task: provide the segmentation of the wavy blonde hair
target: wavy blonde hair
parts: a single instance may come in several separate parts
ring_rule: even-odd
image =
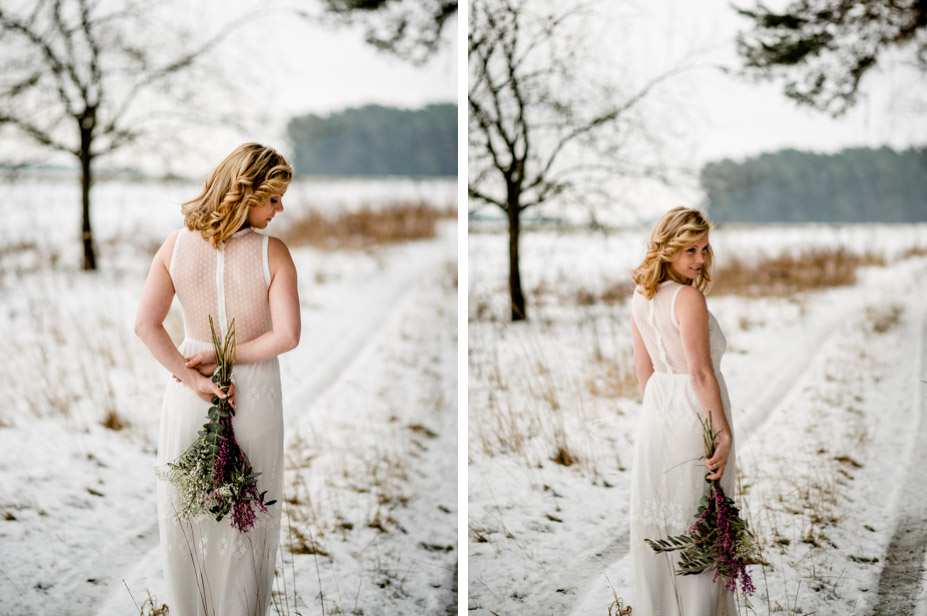
[[[632,276],[642,294],[649,299],[654,297],[658,284],[668,279],[674,279],[670,272],[670,265],[680,254],[685,249],[703,238],[710,230],[711,224],[701,211],[678,206],[666,213],[660,220],[652,231],[646,255],[640,265],[631,271]],[[709,288],[711,280],[711,267],[713,260],[713,252],[709,244],[705,260],[698,277],[688,283],[704,292]]]
[[[240,146],[230,154],[214,169],[203,190],[196,198],[182,204],[185,226],[191,231],[196,230],[218,250],[224,241],[246,224],[249,208],[266,205],[271,195],[283,191],[293,179],[293,169],[289,162],[274,149],[255,143],[247,143]]]

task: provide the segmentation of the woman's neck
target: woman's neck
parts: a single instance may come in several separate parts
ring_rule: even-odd
[[[672,270],[668,269],[665,276],[661,281],[661,285],[664,282],[671,281],[676,282],[680,284],[687,285],[691,285],[693,281],[690,279],[682,277]]]

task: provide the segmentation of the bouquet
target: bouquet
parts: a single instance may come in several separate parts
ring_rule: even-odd
[[[725,494],[718,480],[709,480],[705,474],[707,485],[696,514],[696,521],[684,534],[659,540],[644,539],[655,552],[681,551],[676,575],[694,575],[714,570],[713,582],[723,577],[726,591],[736,592],[738,578],[743,593],[752,594],[756,591],[747,569],[748,565],[762,563],[753,533],[747,527],[732,499]],[[707,459],[712,457],[715,452],[717,434],[712,432],[709,420],[700,416]]]
[[[181,506],[176,518],[192,520],[213,516],[217,522],[230,514],[232,526],[241,532],[245,532],[254,526],[257,511],[265,512],[276,500],[264,502],[265,492],[257,493],[257,477],[261,474],[254,472],[246,456],[237,443],[232,424],[234,410],[228,400],[213,396],[207,419],[196,441],[174,461],[156,469],[158,478],[169,482],[178,488]],[[212,379],[226,394],[230,388],[236,350],[234,318],[223,341],[217,334],[211,315],[210,322],[217,367]]]

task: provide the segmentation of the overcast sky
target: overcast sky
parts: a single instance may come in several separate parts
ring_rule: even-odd
[[[697,123],[699,157],[709,159],[721,156],[740,156],[786,147],[830,151],[853,145],[906,147],[927,142],[927,115],[916,111],[927,103],[927,82],[917,70],[905,65],[913,60],[913,52],[888,54],[880,57],[878,68],[864,79],[861,103],[843,118],[835,119],[807,108],[801,108],[783,95],[781,83],[754,84],[733,74],[726,75],[716,70],[695,70],[680,84],[702,121]],[[656,50],[655,61],[669,64],[706,48],[705,61],[736,68],[740,66],[734,43],[737,31],[749,23],[737,14],[728,2],[716,1],[694,3],[681,0],[663,0],[646,4],[652,14],[641,34]],[[775,7],[787,4],[781,1],[768,3]],[[740,6],[753,6],[752,2],[741,1]]]
[[[733,47],[737,29],[746,25],[726,0],[695,2],[684,0],[603,0],[596,8],[608,17],[587,24],[587,41],[602,57],[597,69],[619,82],[630,75],[639,80],[684,63],[700,64],[653,93],[655,122],[665,127],[668,138],[682,155],[680,160],[696,169],[710,159],[747,156],[786,147],[829,152],[852,145],[905,147],[927,143],[927,114],[917,112],[927,107],[927,88],[923,74],[907,65],[913,54],[898,53],[880,56],[878,70],[864,79],[862,101],[853,111],[838,120],[796,105],[781,94],[781,84],[755,84],[714,68],[721,65],[736,69],[741,65]],[[197,168],[213,164],[245,138],[286,146],[285,124],[292,116],[308,112],[325,113],[368,103],[415,107],[438,101],[461,101],[467,73],[456,65],[462,54],[457,17],[445,29],[445,43],[428,64],[418,67],[366,45],[361,27],[338,27],[330,22],[300,19],[278,8],[268,16],[236,32],[219,50],[232,67],[241,65],[249,100],[244,114],[251,127],[247,133],[212,131],[204,135],[189,167],[198,177]],[[217,24],[259,7],[281,7],[283,2],[260,0],[203,0],[171,15],[202,25],[203,32],[212,32]],[[291,4],[319,14],[317,1],[299,0]],[[131,157],[101,161],[101,165],[131,164]],[[782,6],[787,0],[770,0],[769,5]]]
[[[364,41],[364,27],[343,25],[324,15],[317,0],[199,0],[194,3],[166,2],[145,7],[153,13],[145,35],[164,42],[176,29],[195,33],[184,42],[197,45],[224,30],[226,25],[243,15],[257,15],[231,32],[199,65],[234,84],[231,97],[218,83],[204,83],[198,94],[203,98],[196,111],[208,117],[231,110],[245,130],[233,127],[232,123],[186,123],[173,126],[167,134],[157,136],[155,147],[147,142],[103,158],[96,163],[98,170],[113,167],[138,167],[156,175],[168,170],[193,178],[202,177],[229,152],[245,140],[264,142],[289,152],[285,126],[293,116],[309,113],[325,114],[370,103],[412,108],[435,102],[457,102],[457,18],[451,19],[445,26],[442,45],[426,64],[419,66],[375,49]],[[28,160],[76,167],[75,157],[39,148],[25,138],[0,142],[0,160]],[[184,112],[159,101],[156,88],[136,101],[141,114]],[[28,0],[11,0],[10,9],[29,12]],[[110,2],[120,5],[122,0],[102,0],[102,12]],[[294,9],[310,14],[309,19],[297,16]],[[66,121],[61,130],[73,130]],[[182,52],[175,48],[171,56]]]
[[[646,208],[645,217],[677,205],[698,205],[697,172],[705,162],[726,158],[738,159],[784,148],[831,152],[853,146],[904,148],[927,143],[927,78],[911,65],[914,56],[911,50],[880,55],[877,68],[863,79],[860,104],[839,119],[798,105],[784,96],[782,82],[755,83],[737,74],[742,64],[735,47],[736,32],[750,24],[724,0],[693,2],[686,0],[630,0],[594,4],[599,17],[582,24],[584,40],[594,52],[594,74],[605,74],[612,82],[632,87],[663,72],[682,66],[692,67],[655,89],[645,103],[650,124],[666,143],[667,158],[693,172],[689,179],[669,188],[635,184],[617,198],[635,214]],[[763,3],[777,9],[789,3],[785,0],[773,0]],[[753,7],[754,0],[739,0],[738,6]],[[627,220],[620,210],[616,220]]]
[[[435,102],[456,102],[458,81],[457,58],[457,18],[446,23],[443,35],[444,43],[426,64],[418,66],[390,54],[378,51],[364,41],[364,29],[359,26],[341,26],[329,20],[301,19],[282,9],[243,29],[234,41],[224,43],[225,54],[234,58],[234,62],[255,63],[245,71],[259,81],[259,90],[250,98],[249,109],[259,116],[248,138],[287,147],[285,125],[292,116],[308,113],[325,114],[370,103],[407,107],[418,107]],[[281,7],[283,3],[270,3],[251,0],[215,1],[197,6],[197,19],[206,24],[234,13],[242,14],[262,5]],[[238,134],[218,135],[205,149],[204,160],[219,160],[242,140]],[[303,1],[295,4],[313,14],[320,14],[318,1]]]

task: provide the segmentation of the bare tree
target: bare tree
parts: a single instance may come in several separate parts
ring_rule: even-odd
[[[39,0],[16,11],[0,8],[0,129],[10,129],[43,148],[72,155],[79,161],[81,173],[83,268],[90,271],[97,267],[90,216],[94,161],[130,145],[146,135],[146,123],[153,119],[150,112],[138,113],[136,107],[149,103],[152,96],[163,98],[173,93],[176,110],[190,104],[190,90],[203,84],[178,86],[178,79],[245,19],[219,26],[215,35],[204,39],[175,28],[170,34],[156,29],[143,6],[132,3],[104,3],[91,0]],[[162,44],[151,43],[155,33]],[[181,33],[186,43],[176,40]]]
[[[528,318],[519,267],[519,246],[521,215],[527,209],[556,198],[581,200],[585,194],[598,190],[615,176],[654,175],[659,169],[643,163],[630,148],[631,136],[644,130],[644,123],[636,113],[640,103],[658,83],[683,69],[666,71],[630,92],[596,83],[594,67],[587,66],[576,40],[584,19],[590,16],[589,6],[571,3],[569,8],[536,13],[540,3],[521,0],[471,0],[468,41],[468,121],[469,163],[468,196],[474,201],[499,207],[507,216],[509,243],[509,285],[512,321]]]
[[[904,49],[911,53],[920,72],[927,70],[927,0],[898,1],[894,0],[794,0],[781,11],[773,11],[759,3],[754,9],[737,9],[739,13],[752,21],[751,29],[738,34],[738,49],[748,73],[764,79],[780,78],[785,81],[784,93],[797,102],[837,116],[843,114],[856,103],[860,82],[877,64],[879,57],[892,48]]]
[[[440,45],[443,29],[450,19],[458,14],[458,0],[322,0],[327,11],[348,21],[361,20],[365,23],[367,42],[381,50],[393,53],[415,64],[424,64]]]

